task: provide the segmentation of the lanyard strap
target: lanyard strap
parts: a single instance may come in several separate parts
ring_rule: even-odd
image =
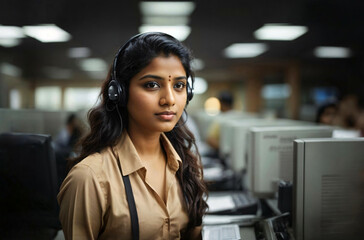
[[[124,184],[126,193],[127,201],[128,201],[129,209],[131,220],[132,234],[133,240],[138,240],[139,238],[139,229],[138,216],[136,208],[136,206],[133,194],[132,189],[130,182],[129,175],[123,176],[121,167],[119,159],[117,159],[118,165]]]

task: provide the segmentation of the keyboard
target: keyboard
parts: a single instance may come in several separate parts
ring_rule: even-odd
[[[247,197],[247,195],[243,194],[233,194],[232,197],[235,204],[235,206],[245,206],[250,204],[254,201],[252,199]]]
[[[222,225],[208,226],[204,226],[203,231],[203,240],[236,240],[241,239],[240,235],[239,226],[235,224],[229,224],[227,225]]]

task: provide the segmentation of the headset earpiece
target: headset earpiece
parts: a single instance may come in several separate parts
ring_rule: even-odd
[[[121,86],[115,79],[111,80],[108,86],[108,96],[111,101],[116,104],[121,104],[122,106],[124,102],[125,103],[124,95],[123,90]]]

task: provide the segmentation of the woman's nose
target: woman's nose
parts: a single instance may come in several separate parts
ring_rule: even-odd
[[[161,106],[167,105],[170,106],[174,106],[175,104],[175,98],[173,90],[173,87],[167,86],[161,93],[160,102],[159,102]]]

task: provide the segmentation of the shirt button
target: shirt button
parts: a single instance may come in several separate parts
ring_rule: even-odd
[[[166,218],[165,221],[166,224],[169,224],[169,218]]]

